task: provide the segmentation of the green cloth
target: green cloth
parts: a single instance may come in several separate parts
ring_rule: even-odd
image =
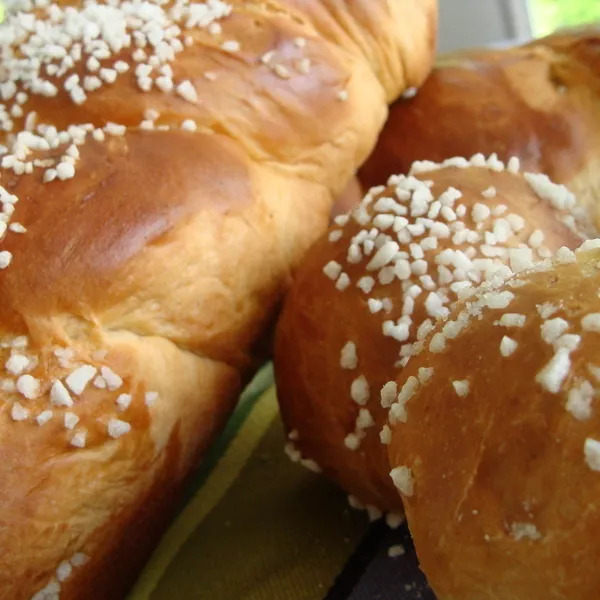
[[[348,508],[346,496],[321,477],[290,461],[283,451],[285,440],[278,414],[271,367],[262,370],[242,397],[238,408],[227,428],[206,458],[194,481],[187,497],[187,503],[164,537],[130,596],[130,600],[214,599],[223,600],[272,600],[276,599],[309,600],[323,597],[368,529],[368,523],[364,515]]]

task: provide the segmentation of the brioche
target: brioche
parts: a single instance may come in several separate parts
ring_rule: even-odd
[[[582,205],[589,207],[597,226],[600,221],[597,205],[600,198],[600,62],[598,50],[600,27],[590,27],[553,34],[523,46],[506,49],[471,49],[440,56],[434,69],[423,86],[410,92],[391,107],[388,120],[375,149],[358,174],[365,190],[378,185],[394,173],[407,173],[413,161],[426,159],[438,162],[450,156],[470,156],[476,152],[497,153],[500,159],[506,161],[512,156],[519,157],[524,170],[546,174],[555,182],[567,185]]]
[[[277,328],[274,357],[278,398],[295,456],[312,462],[362,504],[387,511],[401,511],[401,499],[390,478],[385,444],[389,441],[388,412],[399,391],[389,377],[408,362],[436,321],[448,314],[456,300],[496,272],[518,271],[564,246],[577,247],[585,233],[579,230],[573,215],[577,210],[575,199],[566,188],[551,183],[545,176],[520,173],[517,159],[505,165],[495,157],[474,156],[471,160],[451,159],[442,164],[414,163],[411,176],[392,176],[386,186],[372,188],[350,215],[338,216],[328,232],[310,249],[296,275]],[[390,418],[403,421],[403,412],[395,404]]]
[[[362,200],[363,196],[361,185],[357,177],[353,177],[348,183],[341,194],[336,197],[331,213],[332,219],[348,212],[358,204]]]
[[[600,418],[597,408],[600,342],[600,240],[595,240],[574,253],[562,247],[554,261],[546,261],[504,282],[491,282],[467,300],[457,303],[446,320],[440,322],[425,340],[423,352],[413,357],[397,379],[406,418],[391,425],[389,452],[392,475],[401,493],[420,562],[439,600],[596,600],[599,588],[600,524]],[[426,351],[436,336],[445,338],[442,352]],[[428,373],[426,382],[419,376]]]
[[[124,0],[105,4],[9,0],[0,30],[1,245],[0,252],[0,438],[0,599],[6,600],[122,599],[168,520],[183,482],[232,408],[241,387],[263,357],[264,340],[278,303],[303,252],[327,225],[332,204],[371,149],[386,115],[386,100],[424,78],[433,52],[428,38],[435,27],[435,2],[268,2],[209,0],[205,3]]]

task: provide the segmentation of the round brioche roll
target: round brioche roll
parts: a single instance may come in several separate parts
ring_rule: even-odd
[[[575,199],[564,187],[554,185],[542,176],[517,173],[518,161],[511,161],[508,169],[494,157],[475,156],[472,160],[453,159],[426,172],[418,172],[422,165],[414,165],[415,176],[394,176],[387,185],[372,189],[352,214],[338,217],[327,235],[312,247],[297,273],[277,328],[274,356],[278,394],[282,415],[296,451],[290,454],[316,465],[363,504],[389,511],[401,510],[401,500],[388,475],[389,466],[384,443],[390,431],[381,431],[397,393],[393,384],[381,390],[397,367],[405,364],[438,318],[444,317],[458,297],[497,271],[519,270],[563,246],[576,247],[582,241],[571,212],[575,210]]]
[[[392,477],[400,490],[421,565],[439,600],[595,600],[600,588],[600,536],[600,414],[597,403],[600,376],[600,239],[584,244],[585,251],[572,252],[561,248],[555,261],[547,261],[503,283],[481,287],[473,297],[456,305],[446,321],[440,323],[425,341],[424,349],[398,376],[405,421],[393,424],[389,453]],[[442,335],[445,340],[441,351],[431,351],[431,343]]]
[[[391,107],[387,123],[372,154],[359,171],[364,190],[377,185],[394,173],[406,173],[415,160],[441,161],[449,156],[469,156],[476,152],[497,153],[502,161],[517,155],[525,170],[547,174],[553,181],[567,185],[581,203],[594,208],[592,215],[598,224],[600,217],[596,206],[600,198],[600,55],[600,27],[558,33],[523,46],[506,49],[477,49],[461,51],[441,56],[427,80],[417,91],[406,95]]]

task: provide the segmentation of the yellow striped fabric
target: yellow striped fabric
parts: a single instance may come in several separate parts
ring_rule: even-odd
[[[194,495],[167,532],[128,600],[206,599],[215,600],[312,600],[323,597],[369,527],[363,515],[349,509],[345,496],[322,478],[289,461],[283,450],[285,439],[278,415],[275,393],[271,386],[254,404],[226,449]]]

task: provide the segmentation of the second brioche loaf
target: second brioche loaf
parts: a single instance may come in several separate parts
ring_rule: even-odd
[[[386,125],[372,154],[359,173],[365,190],[379,184],[395,173],[406,173],[414,161],[427,159],[438,162],[450,156],[470,156],[476,152],[497,153],[500,159],[506,161],[512,156],[519,157],[524,170],[547,174],[553,181],[566,185],[576,195],[580,203],[590,208],[592,218],[600,222],[597,206],[600,196],[600,63],[598,55],[600,28],[596,26],[557,33],[522,46],[504,49],[471,49],[440,56],[434,69],[424,84],[393,105]]]

